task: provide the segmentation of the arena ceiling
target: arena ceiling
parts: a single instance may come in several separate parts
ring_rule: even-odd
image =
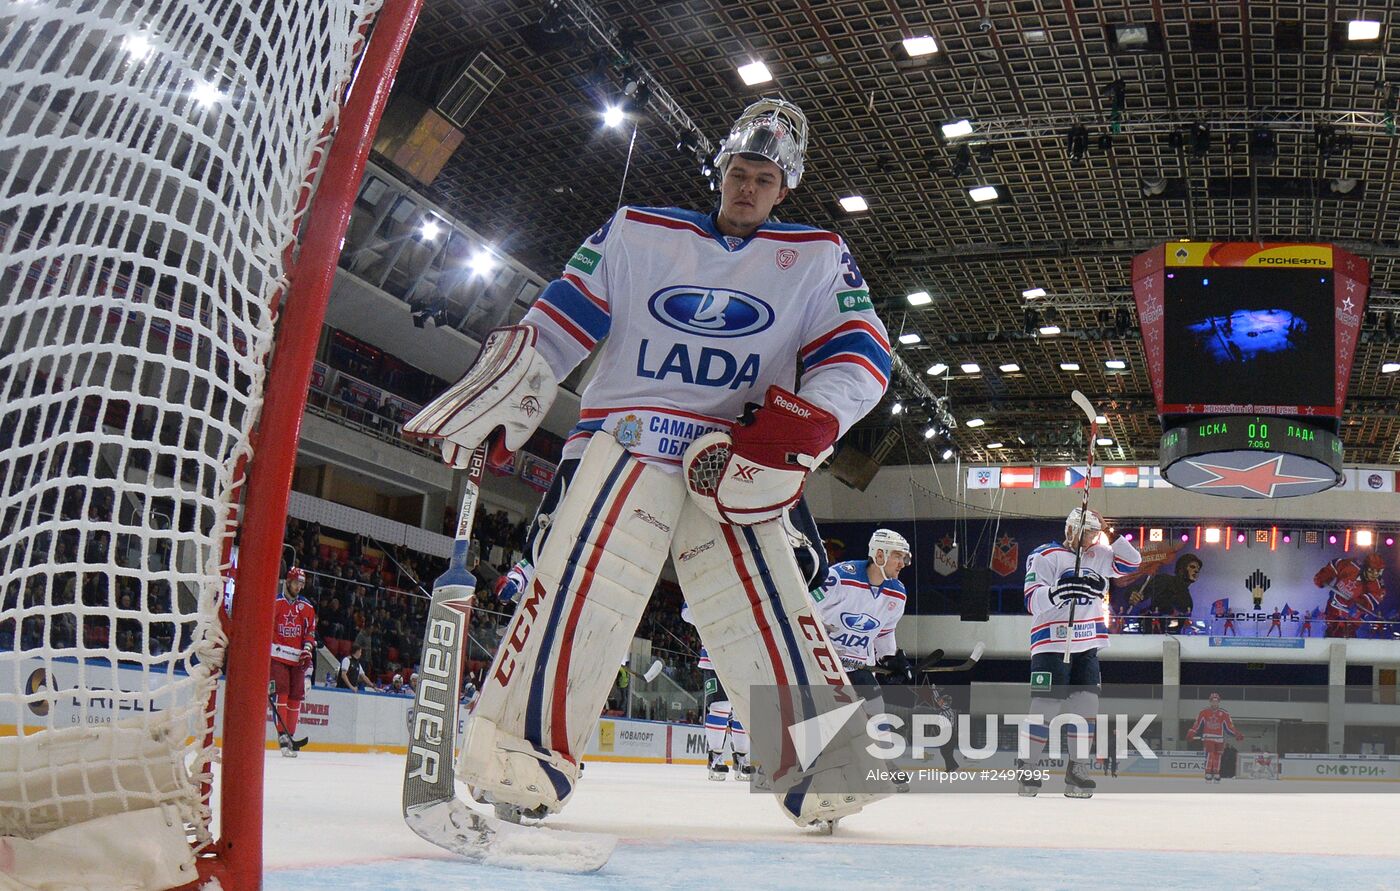
[[[1084,453],[1068,392],[1078,387],[1102,407],[1112,445],[1098,448],[1098,461],[1154,461],[1160,434],[1129,289],[1131,255],[1168,239],[1338,242],[1371,261],[1373,294],[1351,380],[1343,435],[1349,462],[1400,463],[1400,391],[1381,365],[1400,356],[1392,310],[1400,313],[1400,179],[1394,123],[1400,62],[1388,53],[1395,32],[1385,3],[1117,0],[979,2],[767,0],[562,0],[564,48],[543,50],[526,39],[551,12],[544,0],[427,0],[396,89],[432,104],[480,52],[504,69],[504,78],[467,124],[465,139],[426,194],[545,277],[553,277],[581,239],[624,202],[710,208],[713,199],[694,154],[676,149],[687,119],[714,143],[749,100],[774,93],[801,105],[813,133],[805,178],[786,206],[783,218],[835,229],[851,243],[890,334],[918,333],[921,343],[896,347],[903,367],[886,399],[847,440],[887,464],[942,453],[948,437],[925,440],[924,429],[946,409],[959,423],[948,435],[965,461],[1007,463],[1074,458]],[[654,89],[628,163],[631,128],[605,129],[598,113],[636,75]],[[1027,308],[1057,317],[1061,335],[1027,334]],[[1351,19],[1380,21],[1378,40],[1352,43],[1345,38]],[[900,41],[916,34],[934,37],[938,52],[909,59]],[[745,87],[736,66],[764,61],[773,81]],[[947,141],[940,125],[965,118],[975,125],[972,136]],[[1067,135],[1076,124],[1087,130],[1082,160],[1072,160]],[[847,215],[836,200],[856,193],[868,199],[869,212]],[[968,189],[990,183],[1002,192],[999,201],[974,203]],[[1261,127],[1273,135],[1274,157],[1253,139]],[[932,302],[911,307],[906,295],[920,291]],[[952,369],[937,379],[924,372],[938,362]],[[1114,134],[1115,80],[1123,85]]]

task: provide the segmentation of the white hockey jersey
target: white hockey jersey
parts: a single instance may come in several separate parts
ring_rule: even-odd
[[[833,233],[793,224],[765,223],[747,240],[720,235],[712,215],[673,208],[623,207],[576,251],[561,276],[541,293],[522,321],[539,329],[538,347],[560,380],[602,342],[599,369],[582,393],[580,421],[566,443],[564,458],[579,457],[588,437],[601,430],[649,462],[678,466],[684,449],[694,438],[714,430],[729,429],[748,402],[760,403],[768,385],[790,389],[836,416],[842,433],[877,403],[888,384],[891,362],[887,332],[873,310],[867,286],[845,242]],[[799,359],[803,369],[800,390],[796,385]]]
[[[1026,609],[1033,617],[1030,644],[1031,655],[1042,652],[1065,653],[1070,604],[1053,605],[1050,594],[1059,580],[1074,575],[1075,553],[1061,543],[1050,543],[1035,549],[1028,560],[1024,591]],[[1108,580],[1137,571],[1141,561],[1140,553],[1126,538],[1119,537],[1111,547],[1098,542],[1081,553],[1080,574],[1101,576],[1104,594],[1108,589]],[[1070,652],[1080,652],[1108,646],[1105,599],[1095,599],[1092,603],[1076,605]]]
[[[896,579],[888,579],[873,588],[869,581],[867,560],[844,562],[830,566],[825,584],[811,596],[830,638],[844,664],[850,667],[874,665],[880,657],[893,654],[896,650],[895,629],[904,612],[907,594],[903,584]]]

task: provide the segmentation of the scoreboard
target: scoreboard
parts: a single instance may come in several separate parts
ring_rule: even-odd
[[[1261,498],[1309,494],[1330,488],[1341,480],[1342,448],[1337,435],[1369,285],[1369,268],[1363,259],[1330,244],[1169,242],[1136,256],[1133,266],[1134,291],[1149,375],[1164,430],[1159,457],[1164,476],[1175,485],[1208,494]]]

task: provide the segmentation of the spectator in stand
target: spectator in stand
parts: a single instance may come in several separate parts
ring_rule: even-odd
[[[350,689],[362,691],[366,685],[367,679],[361,661],[363,648],[357,644],[352,646],[350,654],[342,659],[337,678],[337,687],[343,689]]]

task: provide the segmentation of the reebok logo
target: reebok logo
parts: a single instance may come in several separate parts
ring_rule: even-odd
[[[774,405],[802,418],[811,418],[811,412],[802,406],[784,399],[781,395],[774,395]]]

